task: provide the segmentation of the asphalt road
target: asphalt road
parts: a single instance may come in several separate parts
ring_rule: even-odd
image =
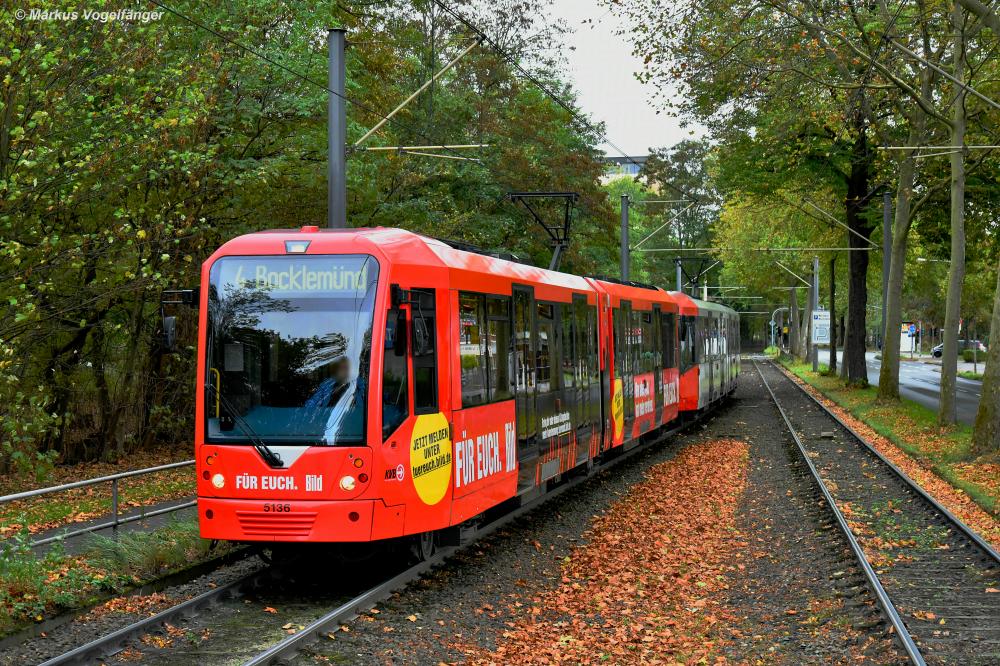
[[[903,361],[900,365],[900,395],[937,412],[940,390],[940,366],[932,365],[917,361]],[[957,377],[956,409],[959,422],[970,426],[974,422],[982,391],[982,382]],[[868,352],[865,356],[869,382],[877,386],[879,380],[880,360],[875,357],[875,352]],[[819,357],[821,363],[829,363],[829,350],[820,350]],[[842,352],[838,352],[838,363],[842,357]]]

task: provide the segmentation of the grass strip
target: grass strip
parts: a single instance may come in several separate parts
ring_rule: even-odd
[[[127,590],[188,568],[225,552],[230,546],[226,543],[210,552],[210,541],[200,538],[196,519],[172,517],[165,526],[148,532],[122,532],[117,539],[92,534],[90,546],[83,554],[67,555],[58,542],[44,555],[39,557],[29,548],[31,538],[27,530],[23,530],[3,544],[0,550],[0,637],[10,635],[33,623],[62,612],[84,608],[120,594]]]

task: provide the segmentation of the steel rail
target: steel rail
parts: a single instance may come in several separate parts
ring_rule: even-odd
[[[103,659],[113,654],[113,649],[123,645],[127,641],[143,634],[163,624],[174,620],[186,614],[191,613],[202,607],[232,595],[240,589],[256,580],[269,570],[265,569],[248,575],[206,592],[131,624],[44,662],[39,666],[62,666],[74,664],[91,664],[95,660]]]
[[[791,377],[789,377],[792,383],[807,396],[870,452],[890,469],[912,490],[928,503],[1000,565],[1000,553],[996,550],[977,533],[929,494],[918,484],[874,447],[859,433]],[[788,376],[780,367],[774,366],[780,371]]]
[[[926,662],[871,565],[818,471],[809,456],[802,442],[777,398],[767,381],[756,359],[751,359],[775,406],[778,410],[804,461],[808,467],[828,506],[834,515],[841,530],[844,535],[880,605],[893,628],[896,636],[900,641],[911,663],[915,666],[926,666]]]
[[[418,579],[421,575],[432,568],[443,564],[448,559],[508,523],[539,508],[544,504],[565,492],[595,478],[598,473],[609,470],[649,448],[663,443],[668,438],[700,423],[715,412],[707,412],[692,420],[662,433],[657,438],[629,449],[597,466],[589,473],[572,479],[522,506],[499,517],[476,530],[474,538],[468,543],[458,546],[450,546],[438,551],[431,559],[420,563],[359,595],[319,618],[302,630],[285,638],[267,650],[245,662],[242,666],[267,666],[284,663],[305,647],[319,639],[334,626],[349,620],[372,607],[378,602],[408,583]]]

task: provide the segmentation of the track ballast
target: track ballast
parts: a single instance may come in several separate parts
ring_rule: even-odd
[[[899,636],[916,664],[1000,664],[1000,555],[831,412],[776,367],[768,362],[758,367],[799,442],[862,548],[889,605],[888,615],[897,614]]]

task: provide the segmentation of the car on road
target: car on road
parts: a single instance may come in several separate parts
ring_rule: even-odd
[[[975,349],[979,352],[985,353],[987,349],[981,341],[977,340],[958,340],[958,347],[959,353],[965,350],[971,350]],[[931,351],[932,355],[936,358],[942,357],[944,345],[943,343],[932,348]]]

